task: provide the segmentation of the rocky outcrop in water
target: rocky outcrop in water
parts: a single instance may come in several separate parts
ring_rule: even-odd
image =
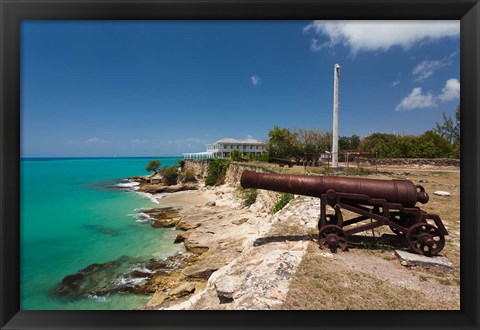
[[[74,274],[67,275],[56,287],[52,289],[51,294],[64,299],[76,299],[82,297],[87,297],[92,295],[103,296],[113,293],[120,292],[127,292],[141,294],[151,294],[158,291],[162,291],[166,292],[184,284],[184,275],[181,274],[181,270],[194,262],[198,258],[194,254],[188,253],[179,253],[167,258],[142,260],[141,258],[133,258],[124,256],[116,260],[104,263],[97,263],[90,265]],[[188,291],[193,292],[190,286]],[[173,298],[180,295],[176,293]]]
[[[140,210],[141,213],[148,215],[152,227],[161,228],[170,228],[175,227],[180,220],[180,216],[179,209],[170,207],[165,207],[163,208],[156,208]]]

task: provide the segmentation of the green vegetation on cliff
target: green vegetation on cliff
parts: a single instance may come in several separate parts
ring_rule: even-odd
[[[207,176],[205,180],[205,185],[210,186],[223,183],[226,173],[227,169],[231,162],[231,160],[229,159],[212,159],[209,163],[208,171],[207,172]]]

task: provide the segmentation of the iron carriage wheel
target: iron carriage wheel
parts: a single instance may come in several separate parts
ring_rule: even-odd
[[[428,223],[418,223],[413,225],[407,230],[406,237],[411,248],[418,253],[425,255],[430,257],[438,254],[443,248],[445,244],[445,238],[442,232],[436,227]]]
[[[404,231],[400,230],[390,225],[389,226],[392,232],[396,234],[398,236],[402,236],[403,238],[406,234],[406,231],[413,225],[416,223],[414,216],[398,213],[396,214],[391,214],[390,217],[389,221],[394,223],[402,227],[406,228],[408,229]]]
[[[334,214],[327,214],[325,215],[326,225],[336,225],[338,223],[338,219],[336,215]],[[318,228],[319,230],[323,227],[321,227],[321,222],[319,219],[318,224]]]
[[[318,243],[320,247],[327,247],[333,252],[341,251],[345,251],[348,245],[348,241],[347,236],[345,232],[341,227],[334,225],[324,225],[320,230],[318,236]]]

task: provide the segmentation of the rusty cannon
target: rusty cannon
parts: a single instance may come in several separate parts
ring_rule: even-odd
[[[408,245],[414,252],[429,256],[437,255],[443,248],[445,244],[445,237],[448,233],[439,216],[422,211],[416,204],[420,203],[424,204],[428,202],[429,196],[421,185],[415,185],[409,180],[386,180],[329,176],[318,176],[288,175],[243,171],[240,182],[243,188],[255,188],[315,197],[320,198],[320,219],[318,225],[318,242],[321,247],[327,247],[333,252],[346,250],[348,243],[348,236],[382,226],[387,224],[395,234],[405,238]],[[347,210],[359,215],[349,219],[343,219],[342,210]],[[327,205],[334,210],[327,214]]]

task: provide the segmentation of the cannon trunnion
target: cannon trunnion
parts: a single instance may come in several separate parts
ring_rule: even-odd
[[[442,250],[445,244],[445,236],[449,234],[438,215],[427,213],[416,206],[417,202],[424,204],[428,202],[429,197],[422,186],[416,185],[407,180],[384,180],[328,176],[316,176],[286,175],[243,171],[240,182],[243,188],[254,188],[317,197],[321,199],[318,241],[321,247],[328,247],[332,252],[343,251],[348,247],[348,236],[357,233],[386,225],[397,235],[405,238],[410,248],[416,252],[428,256],[436,255]],[[348,210],[359,215],[353,218],[344,219],[342,209]],[[333,209],[335,213],[327,214],[327,204]],[[368,223],[360,223],[368,219]]]

